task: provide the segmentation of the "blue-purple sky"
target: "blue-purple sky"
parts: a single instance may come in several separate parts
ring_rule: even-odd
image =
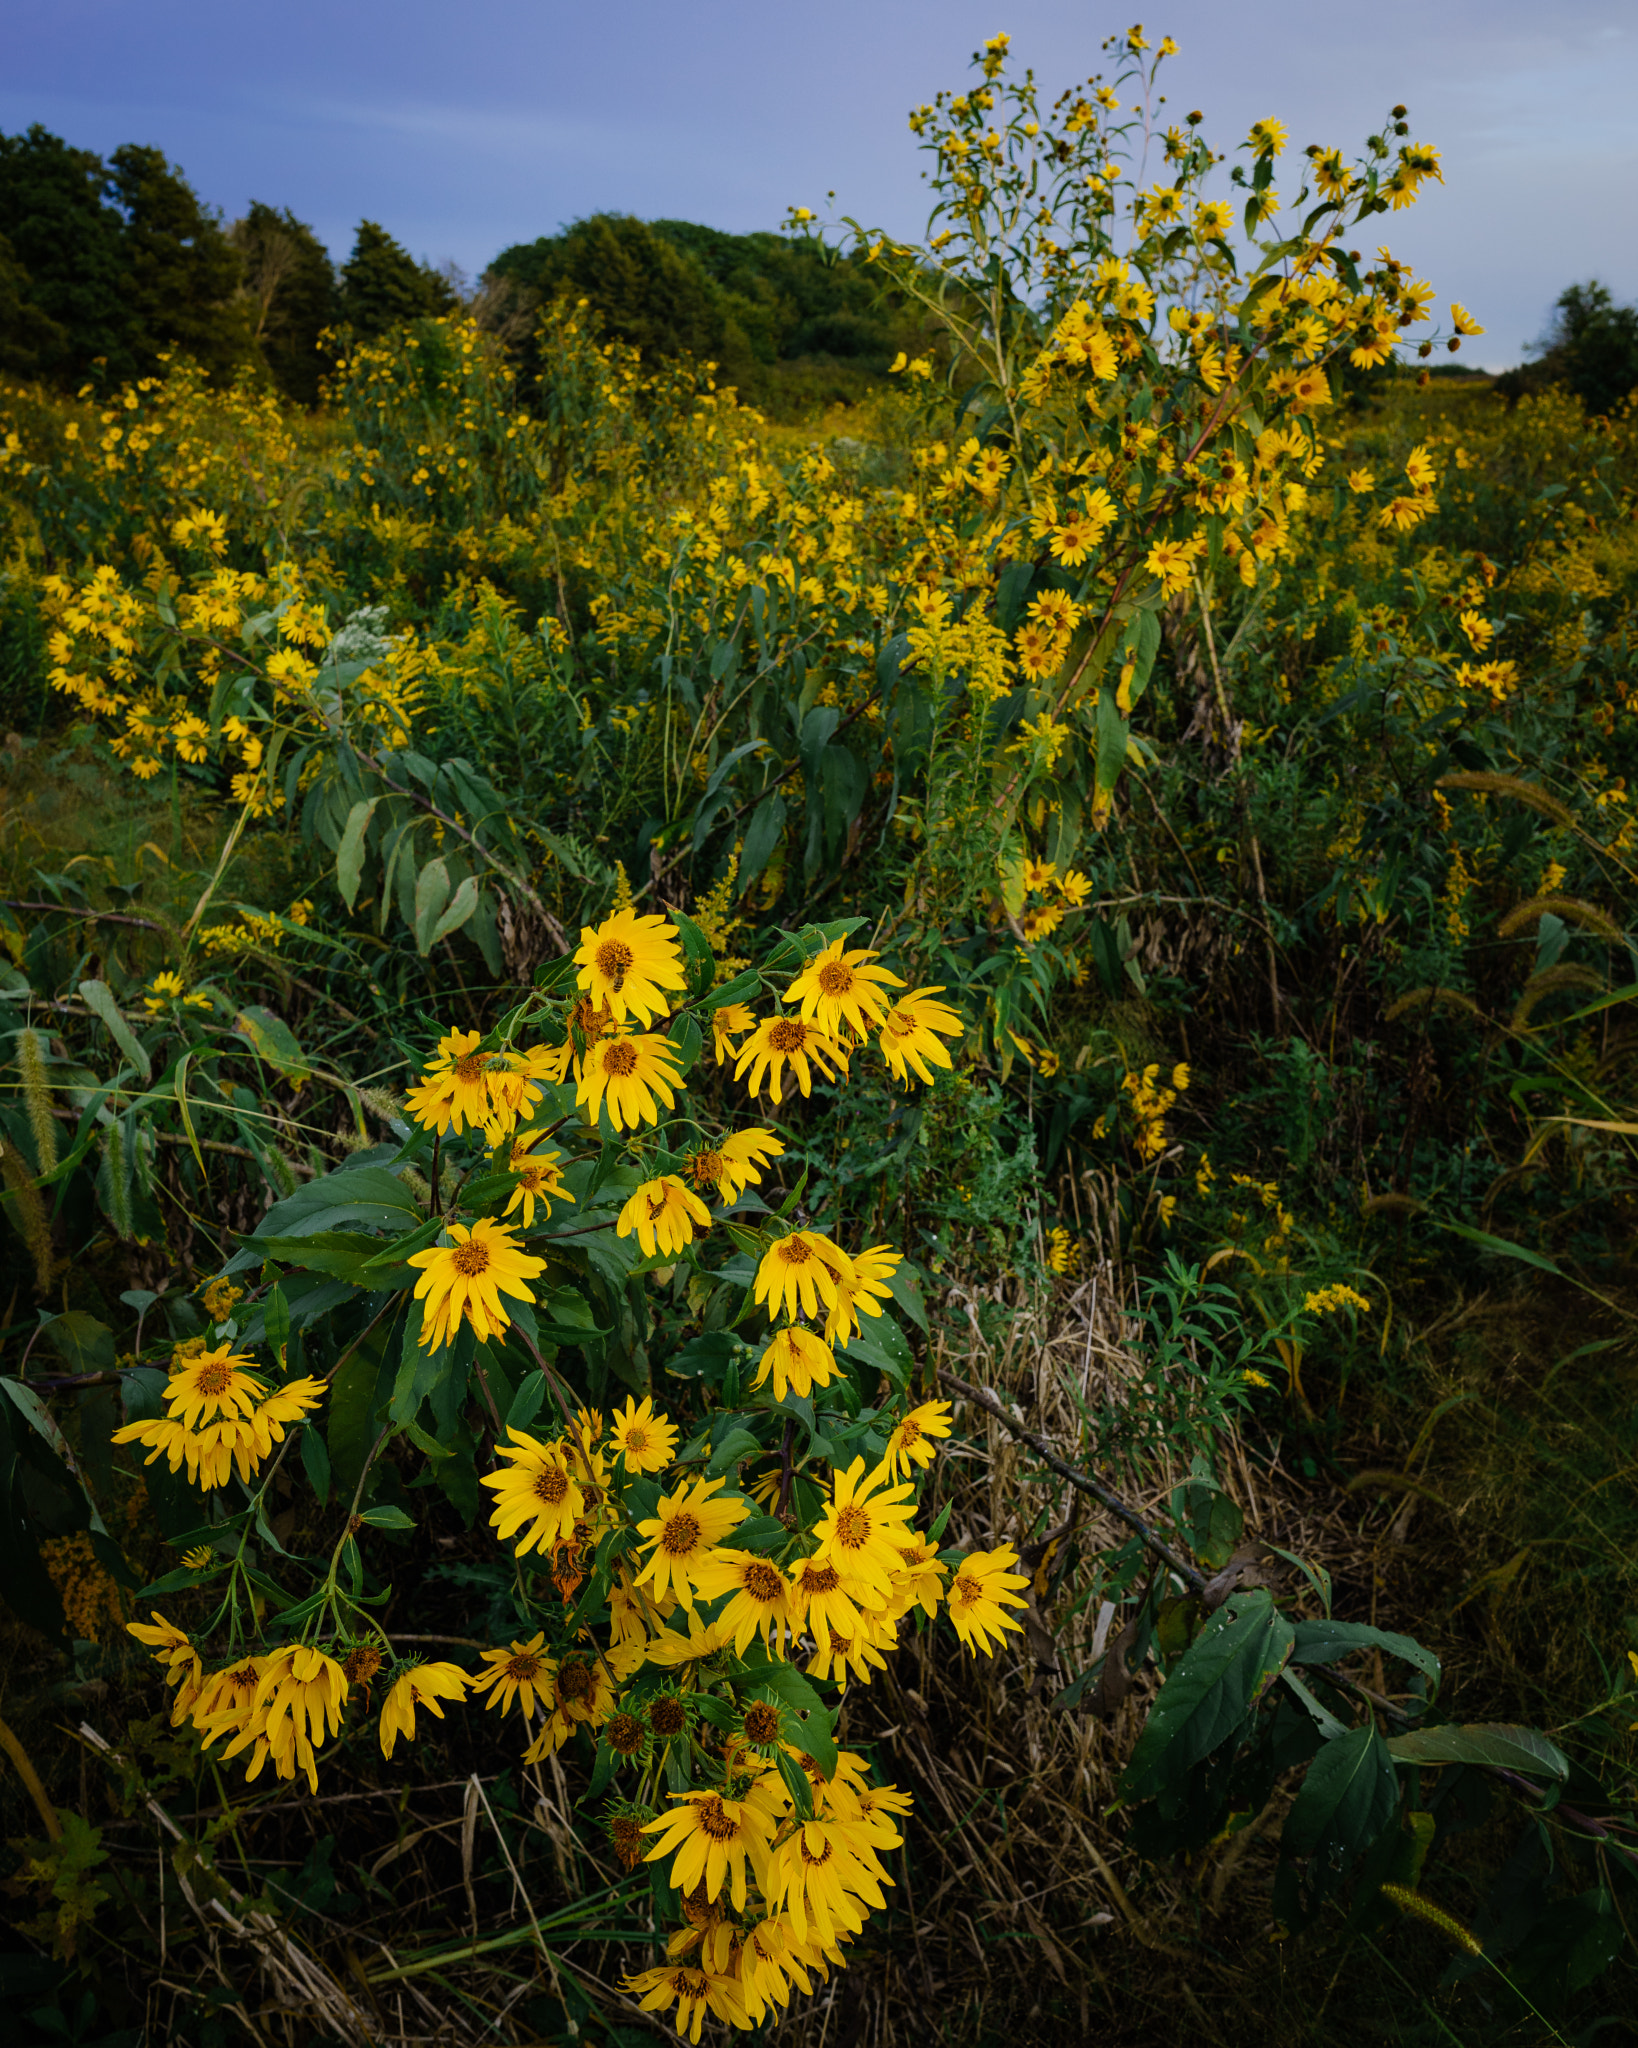
[[[417,255],[477,273],[498,250],[600,208],[691,219],[738,231],[777,226],[788,204],[835,205],[899,234],[914,233],[926,212],[906,110],[965,78],[968,55],[1000,28],[1051,93],[1100,66],[1099,43],[1133,17],[1062,0],[593,0],[6,0],[0,129],[39,123],[98,151],[130,140],[160,146],[228,218],[254,199],[294,209],[343,257],[361,215],[378,219]],[[1516,361],[1565,284],[1597,273],[1624,299],[1638,297],[1638,12],[1636,0],[1373,0],[1370,5],[1174,0],[1144,20],[1151,40],[1171,32],[1182,49],[1163,74],[1172,111],[1204,108],[1216,147],[1231,147],[1258,116],[1285,120],[1294,142],[1356,145],[1397,99],[1410,105],[1413,135],[1442,149],[1446,178],[1410,213],[1378,221],[1383,237],[1488,326],[1466,359],[1495,366]]]

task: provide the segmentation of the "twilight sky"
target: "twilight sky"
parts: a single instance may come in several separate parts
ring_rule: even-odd
[[[261,0],[5,0],[7,58],[0,76],[0,130],[36,122],[99,152],[128,140],[160,146],[228,218],[254,198],[295,210],[344,258],[361,215],[378,219],[417,255],[478,272],[499,249],[600,209],[692,219],[735,231],[776,227],[789,203],[836,207],[902,235],[916,232],[926,212],[905,112],[941,87],[965,85],[970,52],[1001,28],[1047,94],[1100,67],[1099,44],[1133,17],[1068,0],[616,0]],[[1392,247],[1487,325],[1464,359],[1496,367],[1516,361],[1566,283],[1598,274],[1625,301],[1638,295],[1638,6],[1619,0],[1378,0],[1368,10],[1277,0],[1235,9],[1224,0],[1175,0],[1144,18],[1151,41],[1172,33],[1182,51],[1162,72],[1170,111],[1204,108],[1214,145],[1231,149],[1258,116],[1282,118],[1293,140],[1355,147],[1398,99],[1409,104],[1413,137],[1441,148],[1446,176],[1412,211],[1375,224]]]

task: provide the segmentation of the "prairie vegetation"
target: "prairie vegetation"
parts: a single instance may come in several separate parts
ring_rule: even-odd
[[[1269,119],[1216,169],[1201,119],[1152,120],[1159,52],[1135,31],[1052,105],[995,38],[967,88],[917,111],[936,211],[917,248],[860,226],[751,239],[609,221],[512,253],[471,304],[444,281],[327,341],[321,398],[178,347],[66,389],[42,359],[0,391],[0,687],[5,690],[0,1251],[0,1741],[14,1928],[0,1977],[31,2042],[629,2042],[756,2027],[792,2041],[1585,2041],[1627,2028],[1633,1966],[1634,1404],[1634,675],[1638,419],[1631,400],[1424,372],[1478,326],[1378,245],[1440,169],[1399,108],[1357,154],[1294,151]],[[688,288],[702,352],[657,352],[639,323]],[[278,216],[244,225],[276,336]]]

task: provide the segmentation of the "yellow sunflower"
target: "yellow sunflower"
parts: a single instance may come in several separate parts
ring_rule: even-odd
[[[930,999],[943,993],[942,985],[913,989],[888,1012],[877,1044],[892,1074],[902,1083],[908,1082],[911,1067],[925,1084],[934,1080],[928,1062],[950,1069],[953,1062],[940,1036],[960,1037],[964,1028],[960,1015],[948,1006]]]
[[[645,1397],[640,1405],[629,1395],[625,1409],[614,1414],[610,1427],[610,1443],[616,1455],[625,1457],[628,1470],[643,1473],[655,1473],[665,1469],[675,1455],[678,1431],[664,1415],[654,1410],[651,1398]]]
[[[724,1500],[712,1497],[727,1484],[725,1477],[695,1479],[659,1500],[655,1516],[638,1522],[638,1534],[654,1552],[636,1578],[636,1586],[649,1586],[657,1599],[673,1592],[691,1612],[694,1602],[694,1573],[710,1551],[747,1517],[746,1503],[736,1494]]]
[[[864,1615],[884,1609],[887,1600],[877,1584],[854,1574],[847,1560],[812,1557],[798,1561],[791,1574],[791,1602],[799,1627],[814,1633],[823,1628],[838,1635],[851,1635],[864,1627]]]
[[[762,1353],[752,1387],[759,1388],[772,1376],[774,1399],[783,1403],[789,1390],[801,1397],[807,1397],[814,1388],[828,1385],[840,1371],[830,1346],[801,1325],[790,1325],[776,1332]]]
[[[714,1064],[721,1065],[736,1054],[736,1041],[754,1028],[756,1020],[748,1005],[741,1003],[729,1003],[712,1012]]]
[[[727,1136],[714,1144],[689,1153],[686,1167],[697,1188],[716,1185],[723,1201],[732,1205],[747,1186],[761,1183],[766,1165],[786,1151],[783,1141],[765,1127],[753,1127]]]
[[[775,1242],[760,1260],[753,1290],[754,1301],[765,1305],[770,1316],[777,1314],[817,1316],[821,1302],[828,1310],[836,1304],[839,1279],[852,1279],[852,1263],[843,1251],[820,1233],[799,1230]]]
[[[509,1469],[481,1475],[480,1483],[496,1492],[491,1521],[499,1540],[508,1541],[521,1529],[528,1528],[516,1551],[519,1557],[538,1547],[543,1551],[569,1539],[586,1508],[585,1495],[562,1442],[543,1443],[515,1427],[507,1431],[512,1443],[497,1447],[497,1457],[509,1461]]]
[[[545,1134],[536,1132],[513,1139],[506,1161],[506,1169],[520,1176],[512,1191],[504,1212],[509,1215],[521,1206],[523,1213],[522,1222],[525,1229],[532,1228],[536,1203],[543,1205],[544,1217],[549,1219],[554,1199],[574,1204],[575,1197],[567,1188],[562,1178],[563,1155],[552,1149],[537,1152],[534,1148],[545,1143]]]
[[[764,1889],[773,1837],[789,1797],[777,1776],[767,1775],[755,1779],[741,1800],[724,1799],[718,1791],[704,1791],[678,1795],[671,1811],[646,1824],[642,1832],[658,1838],[644,1860],[652,1862],[675,1856],[668,1878],[674,1888],[686,1894],[702,1886],[707,1900],[715,1900],[726,1888],[736,1911],[744,1911],[747,1893],[747,1866]]]
[[[670,1110],[681,1082],[676,1048],[659,1034],[620,1034],[600,1040],[587,1048],[576,1093],[576,1105],[588,1123],[596,1124],[601,1108],[606,1105],[611,1123],[617,1131],[659,1121],[659,1104]]]
[[[317,1792],[316,1751],[326,1736],[338,1733],[349,1686],[341,1664],[314,1645],[294,1644],[272,1652],[264,1662],[249,1720],[223,1754],[226,1759],[253,1743],[264,1744],[280,1779],[292,1780],[298,1769],[307,1777],[311,1791]],[[259,1752],[246,1775],[255,1777],[264,1758]]]
[[[661,916],[640,917],[629,908],[615,912],[595,928],[582,927],[582,941],[574,957],[579,970],[578,985],[595,1004],[606,1005],[616,1024],[624,1025],[629,1018],[644,1025],[670,1008],[666,992],[680,993],[687,988],[681,954],[670,923]]]
[[[902,1261],[902,1255],[887,1246],[878,1246],[851,1256],[849,1272],[837,1275],[836,1297],[827,1319],[825,1334],[828,1342],[845,1344],[860,1328],[859,1309],[875,1318],[882,1314],[881,1303],[892,1298],[891,1278]]]
[[[379,1736],[383,1757],[390,1760],[399,1735],[414,1740],[416,1708],[423,1707],[436,1718],[445,1718],[440,1700],[462,1700],[470,1682],[464,1670],[450,1662],[415,1663],[402,1669],[389,1687],[381,1708]]]
[[[249,1416],[264,1398],[265,1388],[253,1375],[254,1361],[247,1356],[234,1354],[227,1343],[213,1350],[200,1351],[176,1367],[165,1386],[164,1397],[169,1415],[191,1429],[227,1416]]]
[[[439,1040],[436,1057],[426,1066],[419,1084],[406,1092],[406,1105],[418,1123],[441,1134],[484,1127],[494,1114],[487,1070],[494,1055],[476,1051],[483,1034],[472,1030],[454,1030]]]
[[[621,1210],[616,1227],[617,1236],[626,1237],[635,1233],[644,1256],[678,1253],[694,1240],[696,1228],[709,1229],[711,1221],[709,1209],[673,1174],[642,1182]]]
[[[738,1975],[712,1973],[689,1961],[664,1965],[624,1977],[623,1988],[637,1998],[641,2011],[662,2012],[676,2005],[675,2025],[677,2032],[698,2044],[704,2019],[711,2015],[742,2031],[753,2025]]]
[[[804,1097],[811,1096],[813,1067],[817,1067],[823,1080],[834,1079],[836,1072],[847,1073],[848,1054],[844,1048],[815,1024],[799,1017],[776,1016],[764,1019],[738,1053],[735,1066],[736,1080],[750,1071],[749,1093],[754,1097],[761,1093],[765,1076],[768,1080],[770,1097],[776,1102],[781,1097],[784,1067],[788,1062]]]
[[[792,1625],[789,1581],[773,1562],[749,1552],[720,1548],[712,1551],[694,1573],[701,1598],[711,1601],[730,1594],[729,1602],[713,1623],[733,1645],[736,1655],[741,1655],[752,1638],[759,1635],[779,1655],[784,1637]]]
[[[947,1613],[961,1640],[972,1655],[981,1650],[991,1656],[1007,1631],[1021,1632],[1020,1626],[1006,1610],[1025,1607],[1026,1601],[1018,1595],[1030,1582],[1028,1577],[1010,1570],[1019,1561],[1016,1552],[1004,1545],[991,1552],[968,1554],[958,1567],[947,1594]]]
[[[883,1463],[889,1477],[912,1476],[915,1468],[927,1468],[934,1460],[937,1439],[947,1438],[951,1432],[951,1403],[936,1400],[922,1404],[904,1416],[890,1436]]]
[[[892,1483],[886,1464],[880,1464],[867,1473],[862,1455],[844,1471],[833,1473],[833,1500],[813,1531],[819,1542],[816,1558],[835,1562],[847,1573],[872,1583],[884,1597],[890,1593],[894,1571],[902,1566],[899,1546],[907,1539],[914,1506],[909,1482]]]
[[[412,1254],[407,1262],[423,1270],[413,1292],[427,1303],[420,1342],[423,1347],[438,1348],[451,1341],[463,1320],[469,1322],[481,1341],[508,1328],[511,1319],[499,1296],[503,1293],[531,1303],[534,1298],[526,1283],[544,1271],[546,1262],[520,1250],[510,1226],[484,1218],[470,1227],[453,1223],[448,1230],[453,1243]]]
[[[549,1710],[554,1704],[552,1688],[556,1670],[555,1662],[544,1651],[544,1634],[538,1632],[526,1642],[513,1642],[508,1648],[482,1651],[481,1660],[485,1668],[470,1681],[472,1692],[490,1691],[487,1709],[506,1711],[515,1698],[526,1720],[532,1718],[537,1699]]]
[[[880,957],[868,948],[845,952],[845,940],[840,938],[827,947],[789,984],[785,1001],[797,1003],[802,1018],[817,1024],[821,1031],[837,1039],[844,1025],[861,1041],[885,1018],[889,1005],[884,986],[904,987],[902,977],[874,963]]]

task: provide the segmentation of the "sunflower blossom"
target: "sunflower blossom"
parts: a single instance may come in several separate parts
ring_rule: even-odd
[[[734,1078],[739,1079],[750,1071],[749,1092],[753,1098],[761,1093],[766,1076],[770,1097],[776,1104],[782,1095],[784,1067],[788,1063],[804,1097],[811,1097],[813,1068],[827,1081],[847,1072],[848,1054],[841,1044],[815,1024],[799,1017],[776,1016],[763,1020],[737,1054]]]
[[[654,1551],[634,1582],[639,1586],[650,1586],[657,1599],[672,1593],[691,1611],[694,1603],[695,1572],[710,1551],[746,1518],[747,1506],[739,1495],[720,1500],[712,1497],[727,1484],[725,1477],[692,1480],[658,1501],[655,1516],[637,1522],[638,1534]]]
[[[696,1228],[710,1229],[710,1212],[676,1175],[667,1175],[641,1183],[621,1210],[616,1227],[617,1236],[626,1237],[635,1233],[644,1257],[679,1252],[695,1240]]]
[[[667,1109],[673,1108],[681,1081],[676,1049],[668,1039],[655,1034],[619,1034],[589,1045],[585,1054],[576,1093],[576,1106],[588,1123],[595,1124],[604,1106],[616,1131],[658,1122],[661,1104]]]
[[[927,1062],[950,1069],[954,1062],[941,1040],[941,1036],[959,1037],[965,1027],[958,1013],[948,1006],[930,999],[943,993],[942,985],[913,989],[889,1011],[878,1040],[879,1050],[896,1080],[907,1084],[911,1067],[923,1083],[931,1083],[934,1077]]]
[[[761,1888],[766,1889],[772,1839],[788,1797],[779,1778],[766,1776],[754,1780],[742,1799],[726,1799],[716,1790],[678,1795],[671,1811],[646,1824],[642,1832],[658,1838],[644,1860],[652,1863],[674,1856],[668,1879],[684,1895],[702,1886],[707,1900],[715,1900],[727,1888],[736,1911],[744,1911],[747,1894],[747,1865]]]
[[[593,1003],[606,1006],[615,1023],[623,1026],[630,1018],[643,1025],[669,1010],[668,993],[680,993],[687,989],[681,954],[671,926],[662,916],[639,916],[629,908],[617,911],[595,928],[582,927],[582,942],[574,956],[579,972],[577,982]]]
[[[663,1470],[674,1458],[679,1432],[664,1415],[654,1410],[651,1397],[645,1397],[640,1405],[629,1395],[625,1409],[612,1415],[609,1433],[610,1446],[617,1456],[624,1456],[629,1471],[652,1474]]]
[[[837,1301],[839,1280],[852,1278],[852,1265],[846,1253],[820,1233],[799,1230],[775,1242],[761,1258],[753,1288],[753,1300],[765,1306],[770,1317],[779,1312],[815,1318],[821,1303],[829,1310]]]
[[[1018,1591],[1030,1585],[1029,1577],[1010,1570],[1018,1561],[1017,1553],[1005,1544],[992,1551],[971,1553],[961,1561],[947,1594],[947,1613],[969,1653],[992,1655],[1007,1631],[1021,1632],[1019,1625],[1006,1610],[1026,1606]]]
[[[586,1497],[562,1442],[543,1443],[515,1427],[507,1431],[512,1443],[497,1447],[497,1457],[508,1461],[509,1469],[481,1475],[480,1483],[496,1492],[490,1521],[501,1541],[510,1541],[522,1528],[527,1530],[516,1551],[519,1557],[538,1547],[543,1552],[569,1539],[586,1508]]]
[[[408,1740],[415,1739],[415,1712],[420,1706],[439,1719],[445,1718],[440,1700],[462,1700],[470,1683],[466,1673],[451,1662],[416,1663],[403,1668],[389,1687],[381,1709],[379,1735],[383,1757],[390,1760],[400,1734]]]
[[[687,1156],[687,1170],[697,1189],[716,1186],[724,1203],[733,1204],[749,1185],[761,1184],[767,1164],[785,1152],[785,1144],[770,1129],[754,1127],[727,1136],[714,1145],[696,1149]]]
[[[822,1032],[839,1039],[844,1026],[860,1041],[884,1020],[890,1004],[884,986],[904,987],[902,977],[874,963],[880,956],[868,948],[845,952],[845,940],[838,939],[819,953],[789,985],[785,1000],[796,1003],[803,1019],[816,1023]]]
[[[408,1263],[423,1269],[413,1293],[427,1303],[420,1340],[422,1347],[439,1348],[451,1341],[464,1320],[482,1341],[510,1327],[510,1317],[499,1296],[503,1293],[530,1303],[535,1299],[526,1283],[544,1272],[546,1261],[523,1252],[514,1239],[512,1226],[483,1219],[469,1227],[453,1223],[448,1230],[453,1243],[411,1254]]]

